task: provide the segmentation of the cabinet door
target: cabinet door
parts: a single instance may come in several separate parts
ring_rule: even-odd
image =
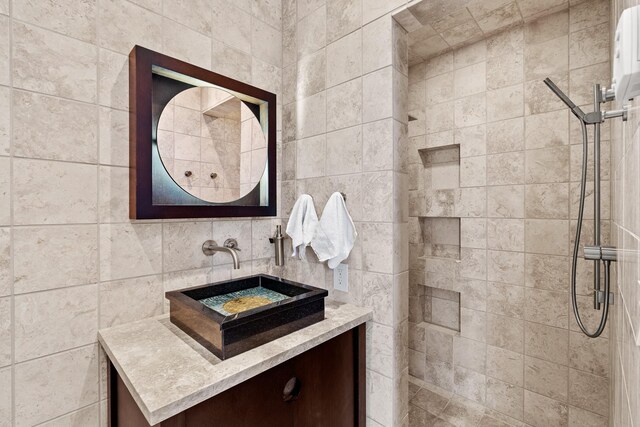
[[[356,329],[339,336],[297,357],[292,359],[295,376],[300,380],[300,391],[296,400],[291,403],[294,414],[294,426],[299,427],[351,427],[359,425],[357,417],[357,392],[356,387],[358,371],[354,357],[355,343],[354,336]]]
[[[294,425],[291,404],[283,401],[283,391],[287,382],[294,374],[290,363],[285,363],[275,367],[216,396],[191,408],[184,412],[184,426],[205,427],[238,427],[261,426],[288,427]]]

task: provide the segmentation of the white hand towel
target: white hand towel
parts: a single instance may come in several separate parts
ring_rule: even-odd
[[[286,233],[291,237],[293,249],[292,257],[298,256],[301,260],[306,258],[305,249],[310,243],[315,233],[318,222],[318,218],[312,197],[306,194],[302,194],[298,199],[294,205],[286,229]]]
[[[351,217],[348,213],[344,199],[341,193],[335,192],[330,197],[324,209],[313,239],[311,243],[312,248],[320,261],[328,261],[328,267],[333,269],[348,257],[354,245],[357,233]]]

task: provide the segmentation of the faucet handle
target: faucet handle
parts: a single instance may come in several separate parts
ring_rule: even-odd
[[[240,251],[242,250],[238,247],[238,243],[236,239],[234,238],[228,238],[230,239],[226,239],[223,245],[223,246],[228,248],[238,250],[236,251]]]

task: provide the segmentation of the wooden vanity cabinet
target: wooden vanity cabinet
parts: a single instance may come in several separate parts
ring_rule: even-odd
[[[192,407],[156,425],[160,427],[288,427],[330,427],[365,426],[365,358],[365,325],[362,324],[226,391]],[[115,369],[112,365],[110,371],[110,427],[150,427]]]

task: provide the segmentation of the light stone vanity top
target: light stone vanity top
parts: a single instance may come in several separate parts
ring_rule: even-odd
[[[167,314],[106,329],[99,330],[99,341],[150,425],[156,424],[269,369],[370,320],[372,316],[370,309],[329,301],[325,302],[325,320],[233,357],[222,361],[196,342],[170,322]]]

